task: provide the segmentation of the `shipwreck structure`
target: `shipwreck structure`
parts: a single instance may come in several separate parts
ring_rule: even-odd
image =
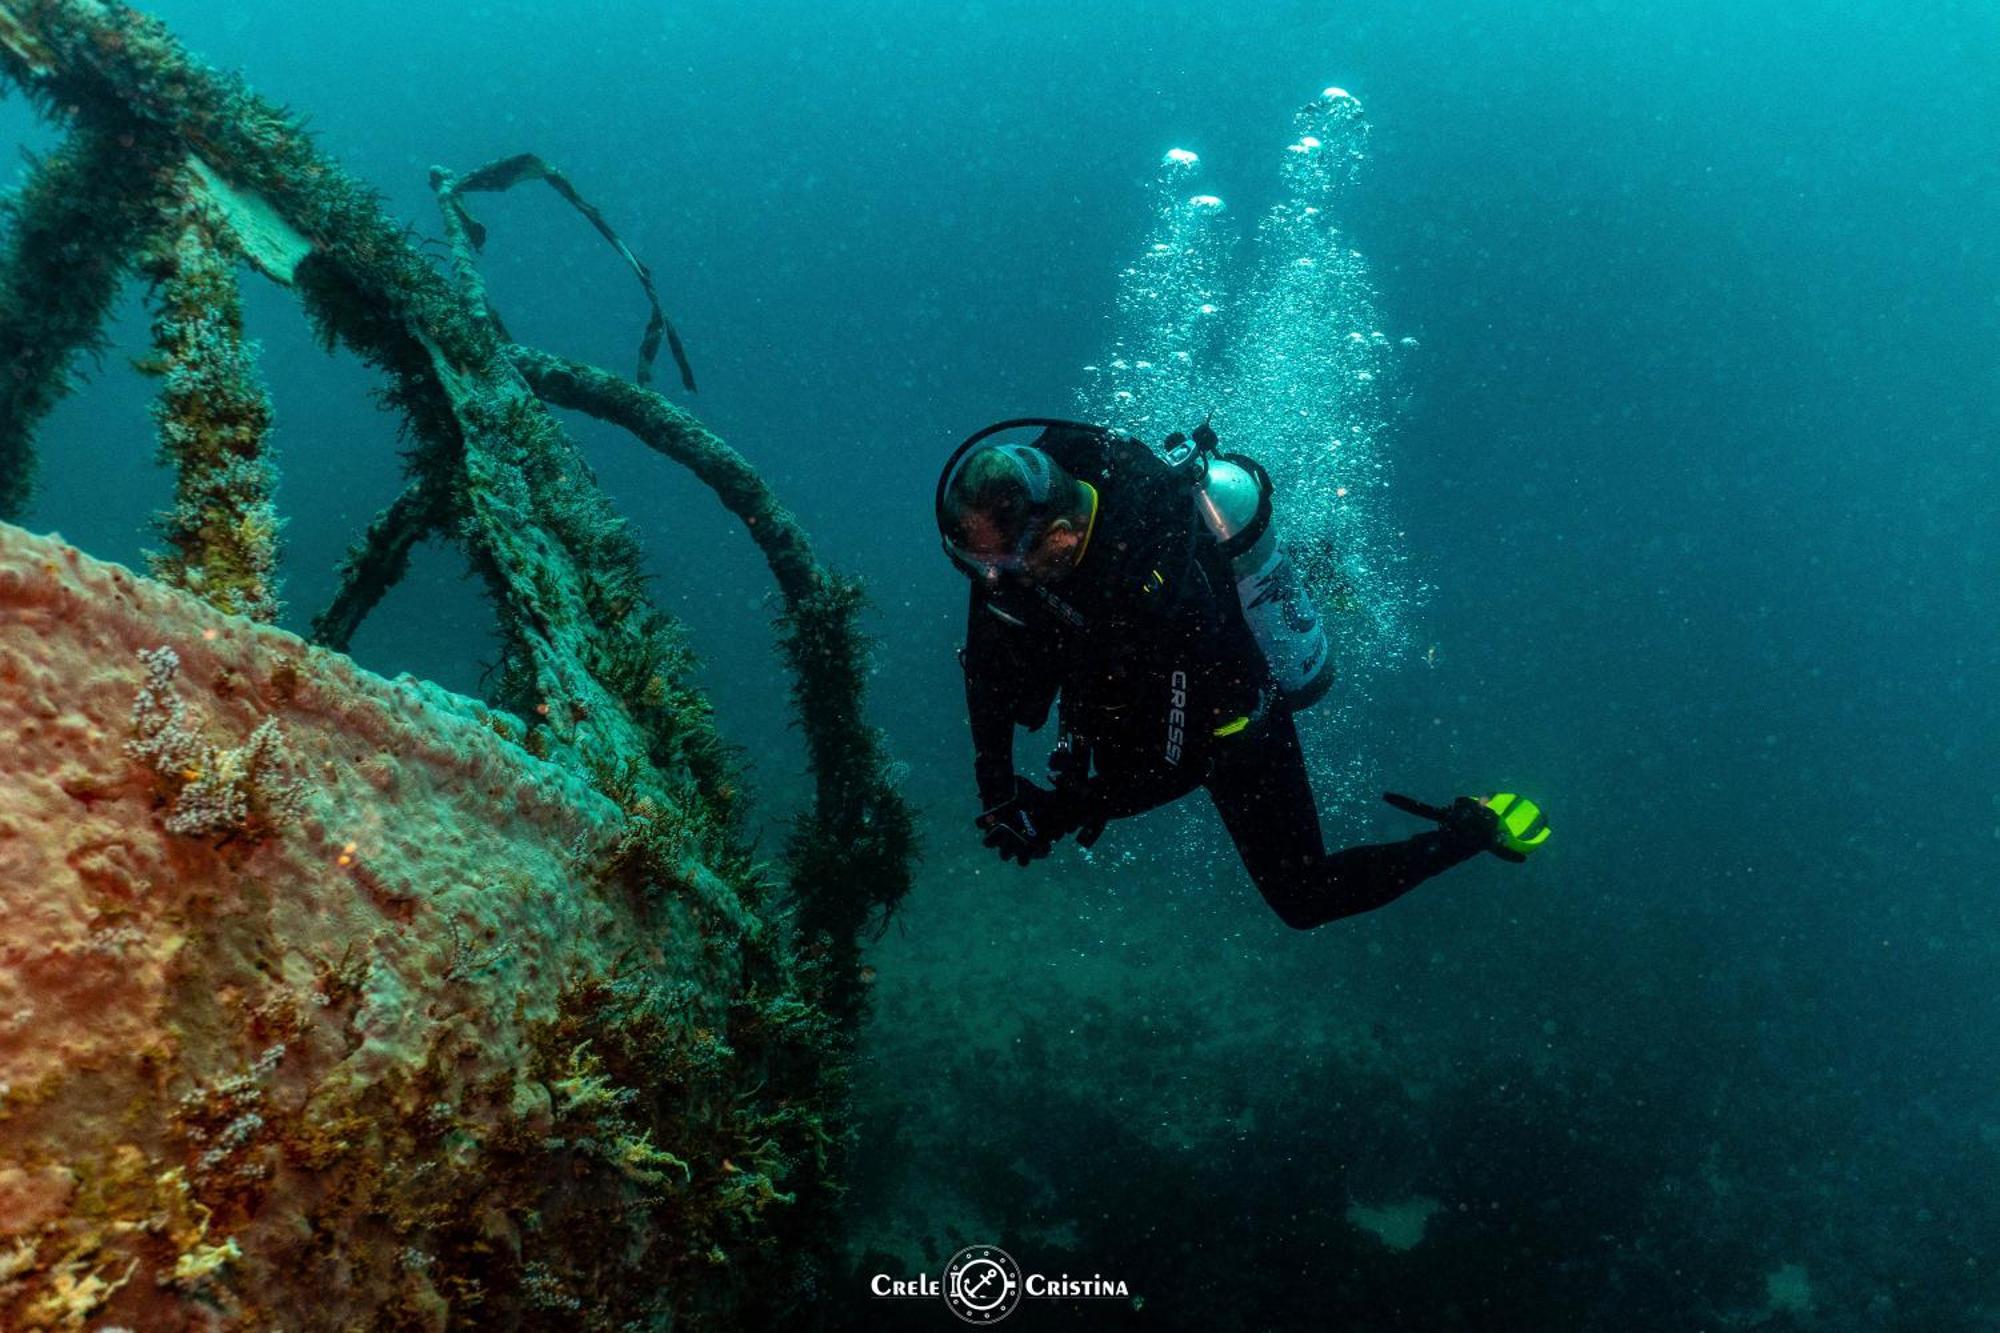
[[[189,57],[154,19],[100,0],[0,0],[0,71],[68,134],[11,202],[0,268],[0,517],[18,516],[32,480],[34,435],[127,280],[150,283],[158,445],[178,480],[148,577],[0,522],[0,1327],[16,1328],[733,1328],[797,1322],[820,1277],[848,1130],[844,1080],[860,998],[856,941],[909,887],[914,826],[861,704],[866,667],[857,584],[821,566],[806,536],[746,461],[646,382],[663,341],[690,390],[694,377],[642,263],[560,173],[531,155],[432,178],[450,256],[441,268],[280,109]],[[694,470],[764,551],[783,602],[778,629],[816,787],[779,866],[754,863],[740,831],[742,797],[691,670],[684,634],[646,595],[638,549],[549,407],[598,415]],[[407,425],[407,488],[358,538],[308,640],[281,630],[269,402],[243,334],[237,280],[248,271],[289,288],[324,339],[364,358]],[[466,196],[531,180],[551,184],[619,248],[653,305],[633,380],[515,343],[486,299],[475,261],[483,234]],[[505,647],[489,700],[368,673],[343,655],[356,628],[431,535],[455,540],[490,594]]]

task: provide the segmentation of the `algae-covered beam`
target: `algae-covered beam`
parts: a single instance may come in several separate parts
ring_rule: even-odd
[[[691,470],[744,525],[762,551],[788,604],[809,596],[820,575],[807,535],[747,460],[692,415],[658,393],[593,366],[519,344],[510,344],[505,352],[540,399],[566,409],[582,411],[626,430],[647,446]]]
[[[346,652],[359,625],[406,571],[412,549],[446,521],[448,507],[441,487],[420,478],[411,482],[390,506],[381,511],[341,564],[339,587],[327,606],[312,622],[312,641],[335,651]]]
[[[242,305],[235,274],[238,249],[225,221],[211,212],[190,172],[178,225],[160,236],[141,265],[157,285],[153,357],[145,364],[164,381],[154,410],[162,456],[177,467],[175,503],[158,521],[170,549],[151,558],[153,576],[198,595],[222,611],[271,623],[278,613],[278,517],[272,496],[274,481],[266,450],[273,410],[255,369],[255,349],[243,337]]]
[[[881,928],[910,889],[917,842],[913,811],[901,795],[881,731],[862,722],[860,705],[869,671],[869,647],[857,624],[864,599],[858,582],[829,576],[806,599],[789,607],[782,621],[783,646],[792,668],[794,711],[804,732],[816,779],[816,801],[795,827],[787,853],[803,930],[825,933],[840,960],[842,979],[851,977],[858,960],[859,936],[872,920]],[[832,1001],[850,1011],[861,1003],[851,984]]]
[[[894,783],[882,733],[866,724],[863,709],[869,650],[857,620],[864,601],[859,585],[819,567],[805,532],[748,461],[693,416],[641,382],[628,382],[602,369],[511,342],[504,352],[541,400],[621,426],[650,447],[690,469],[746,527],[763,553],[784,600],[780,640],[793,675],[792,699],[815,779],[815,803],[796,825],[788,850],[793,893],[805,929],[825,932],[847,962],[854,961],[855,940],[872,915],[885,921],[907,892],[916,843],[913,816]],[[653,293],[644,265],[629,253],[599,211],[579,199],[561,176],[533,154],[522,154],[482,168],[462,179],[437,166],[431,172],[462,301],[473,318],[504,328],[490,305],[475,257],[485,234],[465,208],[460,194],[473,180],[498,189],[526,179],[550,179],[629,259]],[[851,990],[841,1001],[858,1002]]]
[[[816,781],[814,806],[796,828],[789,853],[794,891],[805,928],[824,931],[844,951],[873,913],[889,914],[907,891],[915,841],[913,816],[894,783],[882,736],[863,716],[868,647],[857,621],[864,600],[858,585],[818,566],[805,532],[751,465],[703,423],[656,392],[592,366],[516,344],[506,352],[543,400],[622,427],[649,447],[690,469],[746,527],[764,554],[783,598],[782,642],[793,676],[793,703]]]
[[[18,518],[31,494],[36,427],[69,389],[76,355],[98,349],[102,324],[137,251],[156,221],[156,177],[172,150],[157,131],[110,107],[79,123],[54,154],[36,165],[24,187],[8,200],[4,251],[0,251],[0,518]]]

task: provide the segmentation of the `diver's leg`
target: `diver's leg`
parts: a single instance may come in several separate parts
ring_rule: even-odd
[[[1280,705],[1251,732],[1219,741],[1206,787],[1252,879],[1269,904],[1288,925],[1302,930],[1383,906],[1430,877],[1479,854],[1481,847],[1468,847],[1438,829],[1395,843],[1358,846],[1331,853],[1325,851],[1317,809],[1292,716]]]
[[[1092,772],[1087,782],[1069,796],[1072,802],[1069,812],[1078,825],[1088,827],[1135,816],[1180,799],[1202,784],[1202,778],[1192,767],[1161,769],[1153,763],[1154,755],[1101,744],[1093,747]]]

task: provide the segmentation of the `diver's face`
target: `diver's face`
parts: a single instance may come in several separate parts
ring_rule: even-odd
[[[1075,565],[1083,534],[1077,524],[1067,517],[1052,521],[1041,538],[1024,557],[1027,577],[1038,583],[1054,583],[1065,577]]]
[[[966,515],[963,543],[956,548],[963,563],[991,584],[1009,578],[1036,583],[1051,583],[1064,577],[1074,565],[1082,537],[1076,522],[1066,517],[1048,523],[1038,535],[1024,535],[1021,541],[1010,549],[997,526],[986,515],[976,512]]]

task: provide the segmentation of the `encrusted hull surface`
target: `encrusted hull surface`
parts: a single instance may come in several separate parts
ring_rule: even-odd
[[[628,814],[571,772],[525,752],[514,721],[422,681],[384,679],[283,631],[235,617],[60,542],[0,524],[0,1227],[0,1327],[573,1327],[694,1312],[684,1292],[777,1194],[777,1162],[726,1158],[735,1128],[707,1100],[732,1054],[723,1039],[748,937],[694,892],[648,896],[590,868],[612,863]],[[135,758],[133,711],[150,678],[141,654],[165,646],[178,656],[178,672],[150,675],[155,699],[219,763],[268,721],[282,734],[284,766],[255,779],[286,794],[249,792],[248,818],[196,817],[169,831],[198,779]],[[628,1268],[681,1295],[607,1294],[582,1276],[615,1277]]]

